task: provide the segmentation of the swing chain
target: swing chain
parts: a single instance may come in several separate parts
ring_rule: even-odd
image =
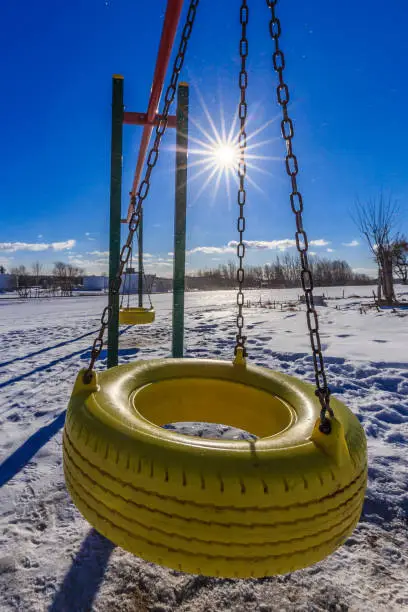
[[[296,246],[300,256],[301,268],[301,282],[305,297],[307,324],[309,332],[312,352],[316,385],[315,393],[321,403],[320,429],[321,433],[329,434],[331,430],[331,425],[326,412],[333,416],[333,412],[330,406],[330,389],[328,388],[325,367],[322,352],[318,318],[313,299],[313,278],[308,259],[308,238],[303,226],[303,199],[301,194],[298,190],[297,175],[299,170],[297,158],[293,151],[292,140],[294,136],[294,125],[288,113],[289,93],[288,87],[284,80],[285,56],[279,45],[279,39],[281,35],[281,25],[275,10],[278,0],[266,0],[266,4],[271,11],[271,18],[269,24],[269,31],[275,46],[275,50],[272,57],[274,70],[278,73],[279,83],[277,87],[277,100],[282,109],[281,133],[286,145],[286,152],[285,161],[286,171],[290,178],[292,190],[290,196],[291,207],[296,219]]]
[[[244,298],[243,287],[245,275],[244,268],[245,244],[243,237],[245,229],[246,221],[244,213],[244,208],[246,201],[246,190],[245,186],[246,168],[245,153],[247,142],[246,124],[248,107],[246,97],[246,93],[248,82],[248,75],[246,65],[248,54],[248,40],[246,34],[249,12],[246,0],[243,0],[240,11],[241,37],[239,47],[241,62],[241,69],[239,73],[239,84],[241,96],[240,102],[238,108],[238,117],[240,121],[240,127],[238,141],[239,152],[237,165],[239,184],[237,200],[239,207],[239,216],[237,222],[237,227],[239,235],[239,241],[237,245],[237,255],[239,262],[239,266],[237,270],[238,291],[237,296],[238,313],[236,322],[238,332],[236,336],[236,342],[234,353],[236,356],[239,349],[241,349],[243,358],[247,356],[247,350],[245,346],[246,338],[242,333],[244,325],[243,309],[244,303]]]
[[[127,268],[128,274],[127,273],[128,279],[128,283],[127,304],[127,308],[131,307],[130,306],[130,296],[132,287],[131,286],[131,281],[132,277],[131,276],[133,268],[133,244],[132,242],[132,247],[130,253],[130,266]],[[124,285],[126,282],[126,268],[125,271],[125,278]],[[124,295],[125,290],[125,286],[123,292]]]
[[[192,32],[197,10],[200,0],[191,0],[185,24],[182,33],[177,55],[174,61],[170,83],[167,88],[164,98],[164,107],[156,126],[154,143],[148,154],[145,175],[138,188],[137,194],[130,193],[132,213],[129,224],[129,231],[127,239],[121,250],[118,272],[116,276],[109,284],[109,293],[114,294],[119,293],[122,281],[123,272],[131,253],[133,237],[139,225],[143,203],[149,193],[151,175],[159,156],[159,149],[162,138],[166,130],[171,106],[175,98],[180,73],[183,66],[189,40]],[[90,363],[82,378],[85,384],[91,383],[94,365],[102,350],[104,335],[112,316],[112,309],[107,305],[103,311],[101,319],[101,326],[92,346]]]

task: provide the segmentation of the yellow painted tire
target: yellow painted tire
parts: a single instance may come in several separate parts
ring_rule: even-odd
[[[324,436],[318,429],[320,407],[311,386],[291,377],[262,368],[219,361],[166,359],[123,365],[95,375],[90,385],[83,385],[81,372],[77,379],[68,409],[63,441],[66,484],[76,505],[87,520],[102,534],[125,549],[146,560],[187,572],[226,577],[260,577],[293,571],[321,560],[344,542],[359,520],[365,492],[367,471],[366,441],[360,422],[343,404],[333,398],[332,404],[336,417],[332,422],[332,434]],[[261,437],[255,441],[208,439],[182,435],[162,428],[162,424],[187,420],[225,423],[245,429]]]
[[[149,309],[141,307],[131,307],[127,308],[121,308],[119,312],[119,323],[125,325],[140,325],[153,323],[155,319],[155,311],[153,308]]]

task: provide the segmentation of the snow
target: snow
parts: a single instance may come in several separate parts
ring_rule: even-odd
[[[313,567],[284,576],[259,580],[220,580],[183,574],[149,564],[116,547],[95,532],[74,507],[66,491],[62,472],[61,435],[67,402],[78,369],[86,364],[106,296],[31,300],[0,300],[0,429],[0,611],[90,611],[217,612],[221,610],[245,611],[408,611],[407,567],[408,555],[407,521],[408,515],[408,312],[370,309],[361,315],[360,304],[370,301],[371,287],[345,288],[330,288],[316,291],[327,295],[326,305],[318,308],[331,390],[357,414],[367,433],[369,452],[369,482],[362,520],[353,535],[336,553]],[[250,361],[313,381],[312,365],[303,309],[260,308],[256,301],[296,299],[299,290],[249,291],[246,296],[253,306],[244,310]],[[222,291],[186,294],[186,356],[214,357],[231,360],[234,334],[236,292]],[[153,296],[158,317],[151,327],[123,329],[120,340],[121,361],[169,355],[171,343],[171,294]],[[211,428],[206,424],[184,424],[182,430],[201,435],[239,436],[243,433],[226,427]],[[99,367],[107,365],[105,351]]]

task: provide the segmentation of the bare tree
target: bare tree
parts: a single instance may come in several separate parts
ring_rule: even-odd
[[[34,277],[35,289],[35,296],[39,298],[40,292],[40,278],[42,271],[43,267],[41,263],[37,261],[32,264],[32,272]]]
[[[283,272],[285,279],[285,284],[290,286],[299,284],[301,276],[301,270],[299,257],[289,253],[285,253],[282,258],[283,266]]]
[[[73,288],[75,284],[77,278],[83,274],[83,270],[70,264],[67,264],[63,262],[55,262],[54,265],[53,275],[56,277],[58,285],[60,289],[63,296],[71,296]]]
[[[274,262],[270,262],[262,266],[245,266],[245,280],[247,288],[254,287],[300,287],[300,280],[299,259],[287,253],[276,257]],[[362,274],[356,274],[346,261],[339,260],[321,259],[314,256],[309,265],[313,271],[315,286],[373,284],[372,279]],[[195,277],[189,277],[188,282],[189,289],[196,288],[207,289],[236,286],[236,277],[231,272],[233,266],[220,265],[217,269],[198,270]]]
[[[43,269],[43,265],[38,261],[37,261],[32,264],[32,269],[33,275],[37,284],[39,283],[39,279],[41,275]]]
[[[395,274],[403,284],[408,284],[408,241],[405,235],[398,235],[395,240],[393,253],[394,267]]]
[[[387,304],[392,305],[395,299],[393,280],[394,247],[396,237],[394,233],[397,216],[399,211],[397,202],[391,198],[385,199],[382,192],[378,199],[371,199],[364,203],[359,200],[356,203],[356,217],[354,220],[360,232],[365,239],[379,267],[379,299],[381,296],[381,288]]]
[[[31,292],[28,273],[26,268],[24,265],[20,265],[11,269],[11,273],[15,278],[16,288],[20,297],[29,297]]]

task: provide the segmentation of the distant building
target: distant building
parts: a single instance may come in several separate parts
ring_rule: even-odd
[[[126,273],[123,275],[120,293],[129,293],[133,294],[138,293],[138,289],[139,277],[138,273]],[[146,293],[154,291],[154,282],[156,278],[155,275],[145,274],[143,280],[143,293]]]
[[[102,291],[108,288],[108,276],[98,276],[94,275],[92,276],[84,276],[83,281],[83,289],[87,291]]]
[[[0,289],[1,293],[3,291],[12,290],[16,288],[16,276],[11,274],[0,274]]]
[[[108,290],[109,286],[109,278],[106,276],[101,276],[93,275],[91,276],[84,276],[83,281],[83,289],[86,291],[101,291]],[[138,291],[138,287],[139,277],[138,273],[127,273],[123,275],[120,293],[127,293],[136,294]],[[155,275],[146,274],[143,279],[143,292],[145,293],[149,292],[163,291],[163,289],[157,288],[162,284],[159,282],[163,279],[157,279]]]

